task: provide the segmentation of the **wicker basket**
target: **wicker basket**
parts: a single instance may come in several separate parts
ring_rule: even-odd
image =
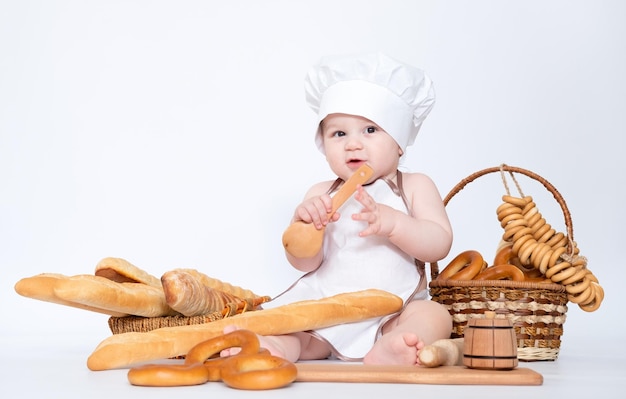
[[[173,327],[177,326],[201,324],[210,322],[224,318],[222,312],[215,312],[210,314],[190,317],[182,316],[144,317],[136,316],[114,317],[110,317],[108,323],[113,334],[118,334],[130,332],[146,332],[165,327]]]
[[[196,316],[186,316],[180,315],[156,317],[124,316],[126,317],[110,317],[108,321],[109,327],[113,334],[118,334],[130,332],[146,332],[154,330],[158,328],[202,324],[211,322],[245,312],[254,311],[262,304],[270,300],[270,296],[260,296],[252,299],[245,299],[241,301],[227,304],[223,310]]]
[[[453,317],[452,338],[464,337],[464,331],[469,319],[483,317],[485,311],[495,311],[497,316],[510,319],[515,329],[518,346],[518,357],[520,361],[546,361],[557,360],[566,317],[568,298],[564,286],[560,284],[527,282],[518,282],[507,280],[488,281],[466,280],[435,280],[439,274],[437,262],[431,264],[431,272],[430,293],[433,300],[445,306]],[[521,173],[541,183],[547,190],[551,192],[563,211],[568,237],[573,241],[572,223],[570,214],[563,198],[553,185],[537,174],[521,168],[503,165],[476,172],[459,182],[444,199],[445,205],[469,183],[482,176],[491,173],[500,173],[509,172],[513,178],[513,173]]]

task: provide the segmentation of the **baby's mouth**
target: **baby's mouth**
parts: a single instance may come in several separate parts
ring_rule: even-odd
[[[355,169],[359,167],[366,162],[366,161],[359,159],[351,159],[347,161],[347,165],[351,168],[353,168]]]

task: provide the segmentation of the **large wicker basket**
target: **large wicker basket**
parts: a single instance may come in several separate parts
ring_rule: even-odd
[[[518,358],[522,361],[547,361],[556,360],[558,356],[566,317],[568,298],[565,287],[561,284],[503,280],[486,281],[468,280],[436,280],[439,274],[438,263],[431,263],[431,272],[430,293],[433,300],[445,306],[453,317],[452,338],[464,337],[464,331],[469,319],[484,317],[485,311],[495,311],[497,316],[509,319],[514,326],[518,345]],[[553,185],[539,175],[524,169],[505,165],[476,172],[459,182],[444,199],[445,205],[469,183],[482,176],[491,173],[520,173],[540,182],[547,190],[551,192],[563,211],[568,237],[573,241],[572,223],[569,211],[563,198]]]
[[[270,296],[258,296],[254,298],[247,298],[240,301],[226,304],[223,310],[196,316],[187,316],[179,315],[156,317],[124,316],[125,317],[110,317],[108,321],[109,327],[113,334],[118,334],[130,332],[147,332],[164,327],[171,327],[202,324],[211,322],[236,315],[245,312],[254,311],[258,309],[261,304],[270,301]]]

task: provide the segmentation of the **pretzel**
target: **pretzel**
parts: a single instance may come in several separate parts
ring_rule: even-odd
[[[186,356],[183,364],[164,365],[160,364],[148,364],[130,369],[127,376],[131,385],[160,387],[169,386],[180,386],[199,385],[211,381],[221,381],[230,387],[239,389],[260,390],[279,388],[289,384],[295,380],[297,372],[295,365],[287,360],[271,355],[265,350],[260,348],[258,337],[252,331],[241,329],[200,343],[190,349]],[[230,357],[210,359],[215,355],[228,348],[237,347],[241,348],[239,353]]]

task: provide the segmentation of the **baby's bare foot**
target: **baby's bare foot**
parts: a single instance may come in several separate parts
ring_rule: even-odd
[[[419,350],[423,348],[424,344],[417,335],[409,332],[389,332],[378,339],[372,348],[363,359],[363,364],[399,365],[415,365],[419,364],[418,357]]]

